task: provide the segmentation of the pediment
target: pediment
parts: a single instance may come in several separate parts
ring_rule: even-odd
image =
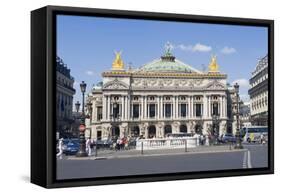
[[[225,89],[225,85],[224,85],[218,81],[216,80],[213,81],[206,85],[206,89]]]
[[[130,87],[125,83],[124,82],[117,80],[119,79],[115,79],[115,80],[108,82],[105,84],[104,83],[103,89],[127,89]]]

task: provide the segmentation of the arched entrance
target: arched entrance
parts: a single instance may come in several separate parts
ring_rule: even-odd
[[[196,124],[195,127],[195,133],[198,134],[202,134],[202,130],[203,128],[201,124]]]
[[[153,125],[152,125],[148,127],[148,138],[151,138],[156,137],[156,127]]]
[[[111,130],[113,131],[111,131],[112,137],[113,139],[117,139],[120,135],[120,128],[117,126],[112,126]]]
[[[187,133],[187,129],[186,125],[180,125],[180,132],[183,133]]]
[[[133,126],[131,129],[131,136],[134,137],[138,137],[140,135],[140,131],[139,126]]]
[[[171,125],[166,125],[164,128],[164,134],[165,138],[168,133],[172,133],[172,129]]]

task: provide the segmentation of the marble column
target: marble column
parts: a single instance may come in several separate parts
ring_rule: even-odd
[[[176,119],[179,118],[179,96],[176,96]]]
[[[106,120],[106,110],[107,96],[104,95],[102,101],[103,106],[102,109],[102,119],[105,120]]]
[[[187,103],[185,104],[186,108],[186,120],[188,118],[189,114],[189,106],[191,106]]]
[[[109,96],[107,96],[107,112],[106,110],[107,114],[107,120],[110,120],[110,109],[111,111],[110,107],[111,101],[111,97]]]
[[[125,105],[124,109],[124,113],[125,115],[124,116],[125,120],[128,120],[128,97],[127,96],[123,96],[125,97],[125,102],[124,103]]]
[[[190,119],[191,115],[191,100],[189,95],[188,100],[188,116]]]
[[[144,96],[141,96],[141,119],[144,119]]]
[[[204,95],[203,100],[203,117],[206,118],[207,116],[207,97],[208,96]]]
[[[208,108],[209,106],[208,111],[208,117],[211,117],[212,116],[211,105],[211,96],[208,96]]]
[[[225,96],[224,107],[224,114],[227,119],[227,98]]]
[[[164,118],[163,117],[163,96],[160,96],[160,119]]]
[[[165,105],[165,101],[163,104],[164,109],[163,107],[163,117],[165,120],[166,117],[165,112],[166,108]]]
[[[144,96],[144,117],[146,120],[147,116],[147,96]]]
[[[121,96],[121,104],[122,104],[121,108],[122,106],[121,111],[121,120],[123,121],[125,117],[123,116],[125,116],[124,112],[125,114],[125,101],[124,103],[125,99],[124,101],[125,96]]]
[[[160,96],[158,96],[157,99],[157,117],[159,120],[160,116]]]
[[[225,113],[224,108],[225,110],[224,101],[224,96],[222,96],[222,117],[225,117]]]
[[[176,99],[176,96],[173,96],[173,100],[172,111],[172,116],[173,120],[175,117],[175,107],[176,101],[175,103]]]
[[[142,104],[138,103],[139,109],[139,115],[138,119],[142,118],[141,117],[141,105]]]
[[[191,99],[190,110],[190,117],[193,118],[193,110],[194,106],[193,101],[193,96],[189,97],[191,98],[190,101]]]
[[[223,98],[224,97],[220,96],[220,114],[222,118],[223,116]]]

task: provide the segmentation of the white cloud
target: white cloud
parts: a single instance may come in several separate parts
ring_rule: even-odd
[[[212,50],[212,47],[210,46],[199,43],[194,44],[196,45],[186,45],[182,44],[176,45],[172,45],[172,49],[179,49],[183,51],[194,52],[208,52]]]
[[[94,72],[89,70],[88,69],[85,73],[88,75],[94,75]]]
[[[236,84],[234,83],[238,83],[239,86],[243,88],[247,88],[248,90],[249,86],[249,80],[243,78],[235,80],[232,82],[232,85]]]
[[[198,43],[197,44],[193,46],[192,51],[197,52],[195,51],[202,52],[208,52],[212,50],[212,47],[210,46],[205,45]]]
[[[231,54],[236,52],[236,49],[232,47],[225,46],[225,47],[221,49],[221,53],[226,54]]]

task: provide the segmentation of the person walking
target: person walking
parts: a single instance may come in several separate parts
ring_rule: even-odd
[[[88,152],[88,156],[91,156],[92,155],[91,151],[92,153],[91,144],[91,140],[89,137],[86,142],[86,151]]]
[[[58,157],[56,158],[62,159],[63,153],[63,138],[61,138],[60,140],[59,138],[58,147],[59,151],[56,156]]]
[[[116,142],[116,144],[117,148],[116,146],[117,150],[120,150],[121,142],[121,140],[119,136]]]
[[[264,134],[262,133],[260,136],[260,141],[262,145],[265,145],[266,143]]]

